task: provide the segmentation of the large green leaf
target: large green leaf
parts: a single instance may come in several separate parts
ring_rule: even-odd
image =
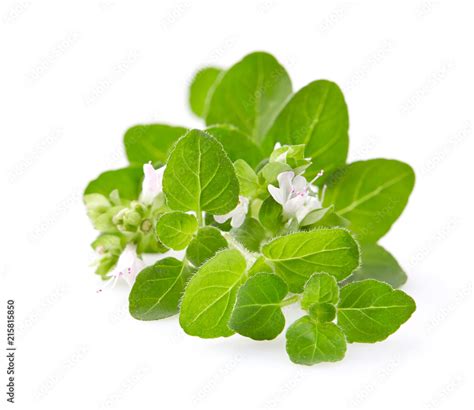
[[[327,173],[344,164],[347,157],[349,140],[348,135],[349,121],[347,107],[342,92],[335,83],[324,80],[318,80],[309,84],[297,92],[291,99],[278,116],[265,139],[265,149],[269,153],[277,141],[283,144],[305,144],[305,155],[312,158],[313,163],[306,172],[310,178],[323,169]]]
[[[340,299],[337,310],[337,323],[344,331],[349,342],[372,343],[383,340],[396,331],[402,324],[408,320],[416,308],[415,301],[401,290],[394,290],[389,284],[370,279],[343,286],[340,292]]]
[[[175,211],[174,212],[164,213],[159,219],[156,226],[156,232],[159,239],[163,244],[170,248],[177,250],[182,250],[188,245],[197,229],[198,229],[198,223],[194,215],[187,214],[183,212]]]
[[[231,335],[235,332],[229,328],[228,324],[236,298],[237,292],[245,276],[246,260],[237,250],[224,250],[217,254],[202,266],[192,278],[186,288],[182,301],[179,320],[182,328],[190,335],[206,338],[226,337]]]
[[[350,275],[359,266],[359,250],[357,244],[349,232],[340,228],[332,229],[322,229],[306,232],[300,232],[280,237],[263,246],[262,252],[266,259],[274,265],[276,272],[282,276],[288,284],[291,291],[297,293],[302,292],[304,285],[314,272],[325,272],[331,274],[339,281]]]
[[[226,124],[228,125],[218,125],[207,128],[205,131],[219,141],[223,146],[230,159],[234,161],[241,159],[245,161],[253,167],[255,168],[262,160],[264,156],[259,146],[256,145],[249,137],[232,125]]]
[[[188,265],[174,258],[170,257],[157,261],[154,265],[147,267],[140,272],[133,286],[129,296],[129,309],[132,316],[137,319],[142,320],[156,320],[171,316],[179,312],[178,305],[186,283],[192,272]]]
[[[380,159],[373,159],[366,161],[361,161],[350,164],[333,175],[328,184],[324,199],[324,206],[334,205],[337,213],[351,222],[349,228],[356,233],[361,242],[375,242],[385,234],[400,215],[404,209],[414,185],[415,177],[413,170],[408,164],[396,160]]]
[[[223,149],[221,144],[205,132],[197,130],[191,130],[178,141],[170,155],[163,178],[163,189],[167,198],[168,204],[172,209],[186,211],[192,210],[198,213],[204,211],[214,214],[225,214],[235,208],[238,202],[239,184],[232,163]]]
[[[257,52],[248,55],[229,69],[218,83],[213,93],[206,118],[207,125],[228,123],[234,125],[252,138],[256,143],[260,142],[292,91],[291,81],[287,73],[274,57],[269,54],[261,52]]]
[[[366,279],[374,279],[385,282],[396,288],[401,286],[407,281],[407,275],[393,256],[380,245],[372,243],[361,244],[361,266],[348,279],[351,281],[358,281]]]
[[[141,191],[141,183],[143,176],[143,171],[141,167],[132,166],[115,170],[107,171],[101,174],[95,179],[90,182],[84,191],[84,195],[93,194],[101,194],[108,197],[111,192],[117,189],[121,198],[124,199],[133,200],[137,199]]]
[[[205,117],[212,92],[214,87],[218,80],[218,78],[222,72],[221,68],[211,67],[206,67],[197,72],[192,80],[189,92],[189,103],[192,111],[199,117]]]
[[[346,351],[346,342],[344,334],[338,326],[333,323],[323,323],[315,321],[308,316],[304,316],[292,324],[288,329],[286,335],[286,349],[291,361],[298,364],[311,365],[322,362],[335,362],[343,359]]]
[[[164,164],[168,157],[169,152],[175,142],[186,133],[187,129],[183,127],[172,126],[160,124],[151,124],[149,125],[138,125],[128,129],[124,136],[124,143],[127,157],[130,163],[135,164],[144,164],[150,161],[155,164],[158,163]]]
[[[218,229],[211,226],[207,226],[199,229],[196,236],[191,241],[188,246],[186,253],[187,258],[194,266],[198,267],[213,256],[219,251],[227,247],[227,242]]]
[[[279,335],[283,329],[285,324],[285,318],[281,310],[283,300],[288,292],[288,287],[284,281],[277,275],[270,273],[258,273],[250,278],[239,290],[236,303],[229,323],[229,327],[240,334],[256,340],[269,340],[273,339]]]

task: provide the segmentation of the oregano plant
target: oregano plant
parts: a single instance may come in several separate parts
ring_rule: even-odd
[[[414,185],[415,177],[411,166],[397,160],[375,159],[346,163],[349,146],[349,116],[343,93],[335,83],[318,79],[294,93],[288,72],[272,55],[256,51],[227,69],[209,67],[199,71],[190,85],[190,109],[204,121],[202,130],[163,124],[136,125],[125,133],[124,144],[129,166],[104,172],[88,184],[83,196],[87,212],[99,235],[91,244],[98,255],[96,273],[106,281],[104,288],[123,278],[130,286],[129,313],[138,320],[156,320],[179,314],[179,324],[187,334],[204,338],[228,337],[237,334],[259,341],[275,339],[286,329],[286,347],[289,358],[295,363],[307,365],[341,360],[345,356],[347,343],[372,343],[384,340],[408,320],[415,310],[414,300],[398,288],[405,283],[407,276],[394,257],[376,242],[386,234],[405,208]],[[302,315],[293,323],[286,323],[285,306],[300,305]],[[153,253],[155,262],[147,265],[142,257]]]

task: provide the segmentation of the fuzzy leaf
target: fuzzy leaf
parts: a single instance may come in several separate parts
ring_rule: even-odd
[[[267,236],[263,227],[257,219],[251,218],[247,218],[242,225],[238,228],[232,229],[232,233],[235,238],[249,250],[253,252],[259,252],[261,244]]]
[[[344,334],[340,328],[333,323],[323,323],[314,321],[308,316],[304,316],[293,323],[288,329],[286,335],[286,349],[291,361],[298,364],[311,365],[322,362],[335,362],[343,359],[346,351],[346,340]]]
[[[217,254],[202,266],[192,278],[186,288],[182,301],[179,321],[181,326],[187,334],[204,338],[228,337],[235,332],[229,328],[228,324],[236,298],[237,292],[245,276],[246,264],[245,258],[236,250],[224,250]]]
[[[188,246],[186,253],[187,258],[194,266],[198,267],[211,258],[219,251],[227,247],[227,242],[218,229],[210,226],[199,229],[195,238],[192,239]]]
[[[183,212],[175,211],[174,212],[164,213],[159,219],[156,226],[156,232],[159,239],[165,246],[175,250],[182,250],[188,245],[197,229],[198,229],[198,222],[194,216]]]
[[[239,290],[236,303],[229,323],[229,327],[238,333],[256,340],[270,340],[275,338],[280,334],[284,327],[285,323],[285,318],[281,310],[281,303],[288,292],[288,287],[284,281],[277,275],[269,273],[258,273],[250,278]]]
[[[178,313],[178,304],[186,283],[192,272],[188,265],[174,258],[169,257],[158,261],[153,265],[145,268],[139,273],[130,293],[129,298],[129,309],[132,316],[137,319],[142,320],[156,320],[165,318]]]
[[[372,343],[383,340],[396,331],[402,324],[408,320],[416,308],[414,300],[403,291],[395,290],[388,284],[370,279],[343,286],[340,292],[340,301],[337,310],[337,323],[344,331],[349,342]]]
[[[415,178],[413,170],[409,165],[399,161],[384,159],[371,159],[373,160],[355,162],[335,173],[329,180],[324,199],[324,206],[334,205],[336,213],[350,221],[350,228],[361,242],[375,242],[387,232],[403,211],[414,186]]]
[[[186,211],[192,210],[198,212],[205,211],[215,215],[225,214],[235,208],[238,202],[239,184],[232,163],[218,141],[204,132],[197,130],[191,130],[178,141],[170,155],[163,178],[163,188],[169,205],[172,209]]]
[[[359,252],[358,245],[348,231],[338,228],[332,229],[320,229],[312,231],[291,234],[278,238],[263,246],[262,252],[266,259],[274,265],[276,272],[282,276],[288,284],[291,291],[297,293],[302,292],[304,285],[314,272],[325,272],[331,274],[339,281],[350,275],[359,266]]]
[[[237,127],[252,138],[256,143],[260,142],[292,91],[291,81],[287,73],[274,57],[269,54],[261,52],[257,52],[248,55],[229,69],[218,83],[213,93],[206,118],[207,125],[228,123]]]

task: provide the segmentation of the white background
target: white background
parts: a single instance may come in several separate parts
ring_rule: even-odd
[[[23,409],[293,408],[381,409],[472,408],[473,366],[472,246],[473,106],[472,2],[438,1],[377,1],[339,2],[264,0],[240,1],[55,1],[4,0],[0,6],[1,73],[0,77],[1,255],[1,318],[5,317],[6,298],[16,299],[17,319],[16,405],[5,403],[5,359],[1,360],[0,407]],[[350,160],[378,157],[398,158],[413,165],[417,174],[416,187],[404,214],[382,242],[398,259],[410,277],[404,289],[416,299],[418,308],[411,320],[385,342],[372,345],[349,345],[345,361],[308,367],[294,366],[286,356],[283,335],[273,342],[256,342],[237,336],[228,339],[202,340],[184,335],[174,317],[157,323],[135,321],[127,314],[127,287],[96,295],[100,283],[89,265],[95,258],[89,246],[95,234],[85,214],[80,195],[87,182],[102,171],[127,164],[120,144],[125,130],[136,123],[162,122],[187,126],[201,125],[187,109],[187,85],[196,67],[211,64],[227,67],[254,49],[272,52],[288,69],[296,90],[312,80],[324,78],[337,82],[345,92],[350,114]],[[5,326],[2,318],[0,345],[4,357]]]

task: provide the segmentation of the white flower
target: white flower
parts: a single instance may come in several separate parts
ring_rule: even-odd
[[[317,197],[317,188],[312,185],[301,175],[297,175],[292,171],[288,171],[279,174],[277,178],[279,184],[278,188],[270,184],[268,187],[269,192],[275,201],[281,205],[283,209],[283,214],[288,218],[296,217],[297,221],[300,222],[312,211],[322,207],[321,201]],[[321,171],[313,181],[323,174]]]
[[[249,204],[249,200],[245,197],[239,195],[239,202],[237,206],[233,210],[228,213],[224,215],[215,215],[214,217],[215,221],[219,223],[223,223],[227,221],[227,220],[231,218],[231,225],[234,229],[240,227],[243,223],[248,212]]]
[[[106,276],[110,279],[107,284],[104,288],[98,290],[98,292],[102,292],[109,284],[113,288],[116,284],[119,278],[121,278],[125,280],[129,286],[132,286],[138,274],[145,266],[145,265],[141,258],[139,258],[136,252],[136,246],[132,244],[127,244],[125,248],[120,255],[118,259],[117,263],[111,272]]]
[[[151,163],[143,164],[144,178],[142,185],[142,190],[140,196],[140,201],[143,203],[148,205],[151,204],[157,195],[162,192],[162,186],[163,174],[165,170],[165,166],[155,170]]]

